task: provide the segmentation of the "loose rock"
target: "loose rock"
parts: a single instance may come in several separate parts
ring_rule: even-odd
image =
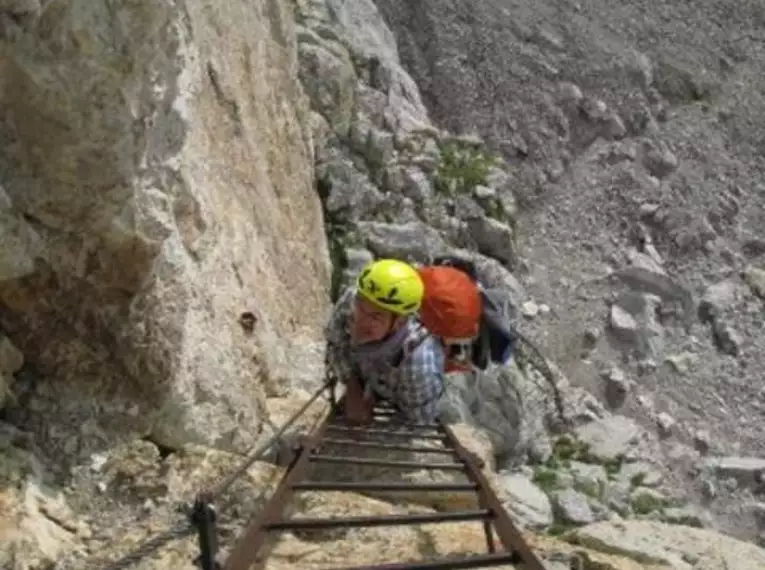
[[[610,323],[611,329],[618,338],[624,342],[635,342],[638,334],[638,323],[627,311],[617,305],[612,305],[610,315]]]
[[[529,319],[535,318],[540,312],[540,308],[537,304],[532,301],[528,301],[522,305],[521,309],[523,316]]]
[[[671,416],[665,412],[661,412],[657,417],[657,423],[660,433],[664,437],[669,437],[672,433],[672,431],[677,421]]]
[[[601,461],[609,461],[624,457],[638,442],[642,431],[634,421],[625,417],[615,415],[589,423],[576,429],[577,438],[588,445],[588,453]]]
[[[613,367],[605,374],[606,384],[606,397],[609,403],[613,407],[617,407],[622,406],[629,390],[629,386],[626,375],[623,370],[617,367]]]
[[[748,266],[744,272],[744,279],[754,294],[765,300],[765,270],[754,266]]]
[[[586,497],[582,494],[571,489],[557,492],[553,495],[553,502],[555,510],[557,516],[561,518],[564,522],[579,525],[585,525],[591,523],[595,520],[594,515],[589,505]]]
[[[747,482],[754,482],[759,480],[765,473],[765,459],[753,457],[720,457],[716,458],[712,458],[708,461],[708,465],[715,470],[719,477],[732,477],[740,481]]]

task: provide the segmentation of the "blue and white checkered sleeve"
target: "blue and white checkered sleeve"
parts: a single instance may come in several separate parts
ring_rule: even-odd
[[[334,372],[341,383],[346,383],[352,373],[352,368],[350,360],[350,336],[348,331],[349,321],[352,310],[352,304],[355,293],[355,288],[349,287],[341,295],[334,306],[325,328],[325,336],[327,343],[327,364]]]
[[[427,338],[401,363],[399,380],[396,391],[396,398],[402,413],[401,419],[408,423],[433,423],[438,415],[438,404],[444,387],[444,355],[435,338]]]

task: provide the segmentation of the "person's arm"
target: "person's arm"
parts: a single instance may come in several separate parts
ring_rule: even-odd
[[[333,308],[325,328],[326,350],[326,364],[336,376],[339,382],[345,384],[353,375],[353,371],[350,356],[350,336],[348,328],[355,291],[354,287],[349,287],[343,293],[335,304]]]
[[[397,385],[395,394],[398,405],[401,411],[401,419],[406,422],[420,424],[433,423],[438,415],[439,403],[444,390],[444,353],[435,338],[429,337],[418,346],[402,362],[399,369],[399,381]]]
[[[344,414],[346,422],[351,425],[368,425],[373,419],[373,413],[374,399],[365,395],[361,382],[355,377],[350,377],[346,383]]]
[[[347,422],[353,425],[363,425],[371,421],[373,400],[365,397],[363,386],[351,361],[351,342],[348,328],[355,295],[355,287],[349,287],[343,293],[335,304],[325,329],[325,336],[327,343],[326,364],[330,372],[334,374],[338,381],[345,386],[344,401],[344,414]]]

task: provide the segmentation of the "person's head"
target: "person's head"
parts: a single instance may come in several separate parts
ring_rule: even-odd
[[[405,324],[410,316],[418,311],[422,301],[424,289],[422,281],[416,270],[405,262],[392,259],[380,259],[368,263],[361,271],[357,279],[357,292],[353,316],[352,333],[357,342],[371,342],[381,340]]]

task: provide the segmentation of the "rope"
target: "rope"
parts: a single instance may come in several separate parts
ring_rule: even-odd
[[[556,380],[555,376],[549,366],[545,357],[532,341],[515,329],[514,331],[519,341],[518,348],[516,351],[516,360],[522,369],[529,363],[540,372],[547,382],[552,391],[553,398],[559,420],[564,426],[568,426],[570,422],[565,413],[565,408],[562,395]],[[521,347],[528,349],[528,351]]]
[[[327,389],[334,387],[335,380],[327,380],[298,411],[292,414],[279,430],[269,438],[267,442],[255,449],[243,462],[237,469],[210,490],[199,493],[198,497],[204,497],[205,502],[211,502],[216,498],[226,493],[233,483],[248,471],[251,466],[265,455],[280,439],[285,433]],[[150,539],[123,557],[103,568],[103,570],[124,570],[134,565],[169,543],[189,536],[197,532],[197,528],[191,518],[191,508],[185,507],[187,520],[166,531],[161,533]]]
[[[187,537],[195,533],[197,529],[189,522],[178,525],[174,528],[159,534],[152,538],[123,557],[105,567],[103,570],[124,570],[136,564],[153,553],[171,542]]]
[[[329,388],[333,382],[328,381],[323,384],[321,388],[315,392],[313,396],[296,412],[282,426],[266,443],[257,449],[244,461],[240,467],[220,483],[215,489],[209,492],[212,499],[225,493],[234,482],[243,475],[257,461],[265,455],[265,454],[323,393],[325,389]]]

